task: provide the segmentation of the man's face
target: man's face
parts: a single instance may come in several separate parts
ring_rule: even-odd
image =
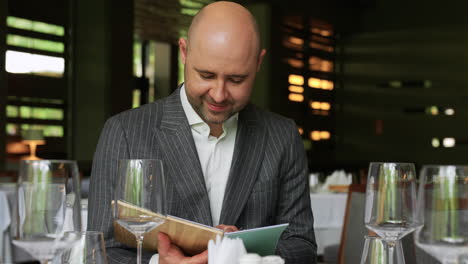
[[[230,45],[214,45],[205,40],[201,46],[199,42],[192,44],[188,50],[183,47],[186,43],[182,38],[180,43],[182,54],[182,59],[185,65],[185,87],[188,99],[194,109],[203,120],[210,125],[217,125],[221,124],[233,115],[243,109],[248,102],[250,97],[257,70],[261,61],[256,51],[248,47],[241,48]]]

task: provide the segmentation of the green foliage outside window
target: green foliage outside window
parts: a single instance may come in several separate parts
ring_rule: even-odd
[[[32,31],[48,34],[59,36],[64,36],[64,27],[62,26],[36,21],[10,16],[8,17],[7,18],[7,26],[10,27],[15,28]]]
[[[6,110],[6,114],[8,118],[18,118],[19,116],[19,110],[18,106],[8,105],[7,104]]]
[[[26,106],[20,106],[20,118],[31,118],[32,107]]]
[[[13,46],[28,48],[32,49],[48,51],[52,52],[63,53],[64,51],[64,43],[60,42],[53,41],[41,39],[27,37],[18,35],[8,34],[7,37],[7,44]]]
[[[45,125],[27,124],[22,124],[21,126],[21,130],[34,129],[44,130],[43,131],[43,135],[46,137],[63,137],[64,135],[64,130],[62,126],[56,125]]]

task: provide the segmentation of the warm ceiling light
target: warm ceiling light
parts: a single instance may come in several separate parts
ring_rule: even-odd
[[[321,88],[321,80],[317,78],[309,78],[308,81],[308,86],[314,88]]]
[[[443,146],[447,148],[450,148],[455,146],[456,142],[455,138],[444,138],[443,141]]]
[[[431,106],[426,109],[426,113],[428,113],[430,115],[437,115],[439,114],[439,110],[437,106]]]
[[[290,74],[288,78],[289,83],[293,85],[297,85],[302,86],[304,84],[304,80],[303,76],[300,75]]]
[[[291,67],[297,68],[301,68],[305,65],[304,64],[301,60],[295,59],[288,59],[287,62]]]
[[[291,101],[298,102],[302,102],[304,100],[304,96],[302,94],[290,93],[288,97],[289,100]]]
[[[444,111],[445,115],[450,115],[450,116],[455,114],[455,112],[453,108],[446,108]]]
[[[323,139],[327,140],[330,139],[330,132],[326,131],[320,131],[320,138]]]
[[[315,101],[311,101],[310,103],[310,107],[313,109],[320,109],[321,105],[321,102]]]
[[[323,37],[324,36],[328,37],[332,35],[331,31],[327,30],[321,30],[320,33]]]
[[[299,86],[290,85],[289,87],[289,91],[295,93],[303,93],[304,89],[303,87]]]
[[[322,80],[321,83],[321,88],[327,90],[332,90],[334,89],[334,85],[332,81],[324,80]]]
[[[325,110],[327,111],[331,109],[330,103],[326,102],[321,102],[320,105],[320,109]]]
[[[431,142],[433,147],[436,148],[438,148],[440,146],[440,142],[438,138],[432,138],[432,142]]]
[[[304,131],[303,128],[299,127],[298,126],[298,131],[300,135],[303,135]]]
[[[291,44],[299,45],[303,45],[304,42],[303,39],[302,39],[295,37],[289,37],[289,42],[293,43]]]
[[[310,136],[311,140],[315,141],[319,141],[321,139],[320,135],[320,131],[312,131],[310,134]]]

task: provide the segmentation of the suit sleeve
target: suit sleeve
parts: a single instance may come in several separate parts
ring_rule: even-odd
[[[111,201],[113,200],[115,184],[115,178],[117,177],[118,161],[121,159],[129,159],[128,144],[126,140],[125,133],[117,117],[113,117],[106,122],[102,131],[94,156],[90,184],[88,220],[88,230],[95,231],[101,231],[104,235],[107,256],[109,264],[132,263],[136,263],[136,250],[129,248],[114,240],[112,222],[113,224]],[[143,262],[147,263],[151,257],[151,254],[143,255]]]
[[[282,256],[286,261],[286,263],[303,264],[317,263],[316,256],[317,246],[313,226],[313,217],[311,208],[307,174],[308,172],[307,159],[301,138],[297,131],[295,123],[291,121],[292,125],[287,146],[287,154],[281,167],[281,184],[279,204],[278,206],[277,223],[289,223],[288,227],[283,234],[278,243],[276,254]]]

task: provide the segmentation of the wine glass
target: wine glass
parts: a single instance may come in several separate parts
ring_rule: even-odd
[[[424,226],[416,232],[415,237],[416,245],[443,263],[461,263],[464,257],[464,254],[468,254],[468,166],[443,166],[432,165],[428,166],[424,166],[421,171],[421,204],[419,207],[419,213],[424,219]]]
[[[77,230],[81,230],[81,222],[80,199],[78,171],[76,162],[72,161],[44,160],[28,160],[20,162],[17,196],[17,205],[16,209],[17,217],[14,239],[13,244],[29,253],[34,258],[39,260],[43,263],[47,263],[60,251],[72,245],[76,237],[70,236],[64,236],[64,227],[67,221],[73,221],[72,227]],[[67,206],[67,201],[73,204],[73,219],[67,219],[65,214]]]
[[[91,231],[78,232],[76,231],[70,231],[72,232],[67,232],[75,235],[79,237],[78,241],[73,248],[64,251],[61,256],[57,262],[64,264],[107,264],[107,258],[103,236],[103,232]]]
[[[142,245],[144,234],[152,230],[164,222],[165,208],[165,179],[163,171],[163,164],[161,160],[149,159],[130,159],[119,161],[118,176],[113,209],[113,215],[116,223],[128,231],[135,235],[137,244],[137,264],[141,264]]]
[[[365,224],[367,228],[375,233],[388,243],[388,249],[389,263],[395,263],[393,258],[396,242],[406,235],[422,225],[422,221],[416,210],[417,202],[415,169],[414,164],[408,163],[371,163],[369,169],[369,173],[367,181],[365,215]]]
[[[396,260],[397,263],[405,263],[403,251],[400,241],[398,240],[395,241],[395,247],[394,245],[395,250],[392,251],[388,250],[388,243],[381,238],[377,236],[366,236],[365,239],[364,247],[361,259],[361,264],[383,264],[390,263],[389,260],[392,259]],[[386,252],[392,252],[393,256],[389,257]]]

